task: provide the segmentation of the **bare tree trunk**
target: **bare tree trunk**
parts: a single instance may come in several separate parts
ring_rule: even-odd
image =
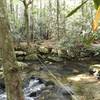
[[[60,15],[60,11],[59,6],[60,8],[59,1],[60,0],[57,0],[57,33],[58,41],[60,37],[59,34],[60,36],[59,31],[59,21]]]
[[[63,26],[64,32],[63,30],[64,34],[62,35],[65,35],[66,31],[66,23],[65,14],[64,12],[63,18],[64,18],[63,22]],[[66,10],[66,1],[64,0],[63,3],[63,9],[65,13]]]
[[[51,37],[52,31],[52,4],[51,0],[48,1],[49,5],[49,21],[48,22],[49,26],[48,30],[49,38]]]
[[[23,0],[24,8],[25,6],[24,11],[25,21],[25,25],[27,38],[27,45],[30,46],[30,41],[31,43],[30,38],[30,32],[29,19],[28,8],[31,3],[32,5],[33,0],[29,0],[27,3],[27,0]]]
[[[42,20],[42,4],[42,0],[40,0],[40,20]],[[42,21],[40,23],[39,29],[40,27],[40,37],[41,35],[43,39],[42,27]]]
[[[16,23],[15,20],[16,20],[14,12],[14,7],[13,0],[10,0],[10,14],[11,12],[10,20],[11,24],[10,25],[12,33],[14,31],[16,27]]]
[[[82,19],[84,19],[84,6],[82,6]],[[81,32],[82,31],[84,30],[84,22],[83,20]],[[82,4],[84,1],[85,0],[81,0]]]
[[[13,0],[10,0],[10,9],[12,15],[14,10],[13,4]]]
[[[7,100],[24,100],[23,94],[22,90],[21,79],[18,69],[18,66],[16,62],[16,58],[14,52],[12,41],[12,38],[10,32],[9,33],[10,28],[8,20],[6,13],[7,8],[6,10],[5,0],[0,0],[0,33],[2,37],[2,51],[3,61],[3,65],[4,71],[5,81],[7,96]]]
[[[25,10],[25,22],[26,28],[25,26],[26,30],[27,38],[27,43],[29,47],[30,44],[30,36],[29,29],[30,31],[29,24],[29,18],[28,11],[28,7],[26,7]]]
[[[33,10],[34,6],[32,2],[31,11],[30,19],[31,21],[31,31],[32,29],[31,34],[31,40],[33,43],[34,39],[34,21]]]
[[[25,9],[24,11],[25,21],[25,25],[26,31],[25,32],[27,36],[27,44],[29,47],[30,43],[30,39],[29,26],[29,19],[28,10],[28,6],[26,5],[24,5]]]

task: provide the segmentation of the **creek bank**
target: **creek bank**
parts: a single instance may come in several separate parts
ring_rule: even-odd
[[[96,59],[100,61],[99,57],[100,58],[99,46],[98,48],[93,46],[92,48],[92,46],[87,48],[85,47],[75,47],[75,48],[73,47],[72,49],[66,48],[62,48],[57,46],[57,43],[53,42],[51,42],[45,41],[47,42],[42,42],[38,44],[38,43],[33,44],[31,43],[30,47],[27,47],[27,44],[23,43],[19,43],[21,44],[17,47],[15,47],[15,51],[17,59],[20,60],[36,60],[37,62],[38,58],[38,57],[43,58],[45,60],[57,62],[61,62],[67,60],[77,60],[92,59],[90,58]]]

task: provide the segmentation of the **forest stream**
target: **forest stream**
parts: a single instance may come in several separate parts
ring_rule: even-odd
[[[23,73],[22,71],[23,85],[23,89],[25,96],[25,100],[100,100],[100,81],[98,80],[94,77],[90,75],[89,74],[89,66],[93,64],[99,64],[99,62],[97,61],[92,61],[88,60],[90,61],[79,61],[75,62],[70,61],[66,61],[66,63],[55,63],[45,64],[47,68],[47,70],[44,66],[44,65],[39,62],[25,62],[18,62],[21,63],[29,65],[25,67]],[[0,100],[6,100],[6,96],[4,82],[1,78],[0,83]],[[48,73],[48,69],[57,79],[57,80],[54,79],[50,73]],[[62,83],[64,87],[63,87],[58,83],[56,82],[60,82]],[[60,81],[57,81],[58,80]]]
[[[0,100],[100,100],[100,22],[100,0],[0,0]]]

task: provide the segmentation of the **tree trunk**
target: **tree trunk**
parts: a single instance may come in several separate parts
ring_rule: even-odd
[[[25,25],[27,38],[27,44],[29,47],[30,43],[30,39],[29,26],[29,17],[28,12],[28,8],[29,7],[25,6]]]
[[[65,17],[66,17],[64,12],[63,19],[64,19],[63,22],[63,32],[64,34],[63,35],[67,34],[66,33],[66,21]],[[67,1],[63,0],[63,10],[65,13],[66,9],[66,2]]]
[[[42,0],[40,0],[40,20],[41,20],[39,28],[40,28],[40,36],[43,38],[42,25],[42,14],[43,16],[42,11]]]
[[[48,26],[49,24],[48,33],[50,39],[52,32],[52,4],[51,0],[48,1],[49,5],[49,15]]]
[[[60,36],[59,31],[59,23],[60,13],[59,6],[60,8],[59,1],[60,0],[57,0],[57,33],[58,41],[60,37],[59,34]]]
[[[84,17],[84,7],[83,5],[81,9],[82,11],[82,18],[83,22],[82,23],[82,27],[81,31],[85,30],[84,27],[84,19],[83,21]],[[85,0],[81,0],[82,4],[84,1]]]
[[[29,20],[28,7],[27,0],[25,0],[23,1],[24,7],[24,11],[25,23],[25,31],[27,38],[27,44],[29,47],[30,43],[30,33],[29,29],[30,31],[29,24]]]
[[[10,24],[11,30],[13,33],[16,27],[16,23],[15,25],[16,21],[15,23],[16,20],[14,11],[14,7],[13,0],[10,0],[10,15],[11,13],[10,17],[10,21],[11,23]]]
[[[13,3],[13,0],[10,0],[10,9],[12,15],[14,11]]]
[[[34,7],[34,2],[32,2],[31,9],[30,19],[31,27],[31,42],[34,42],[34,15],[33,11]]]
[[[28,47],[30,44],[30,39],[29,26],[29,18],[28,11],[28,7],[26,7],[25,10],[25,18],[26,24],[25,22],[26,28],[27,40]]]
[[[6,10],[5,0],[0,0],[0,33],[2,37],[2,51],[3,61],[3,65],[4,71],[5,81],[7,96],[7,100],[24,100],[23,94],[22,90],[21,79],[18,69],[18,66],[16,62],[16,58],[14,52],[12,41],[12,37],[11,37],[8,19],[6,12],[7,8]]]

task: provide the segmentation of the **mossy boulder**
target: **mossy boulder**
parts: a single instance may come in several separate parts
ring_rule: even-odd
[[[67,58],[68,56],[67,51],[63,49],[58,49],[58,56],[61,57]]]
[[[51,52],[53,54],[58,54],[58,50],[54,48],[53,48]]]
[[[51,61],[58,62],[62,62],[63,60],[63,58],[56,56],[48,56],[48,60]]]
[[[28,66],[28,64],[20,61],[17,61],[18,67],[19,70],[23,70],[24,68]]]
[[[49,53],[49,49],[45,47],[41,46],[38,48],[38,51],[41,53],[48,54]]]
[[[25,59],[26,60],[38,60],[37,54],[30,54],[26,56]]]

